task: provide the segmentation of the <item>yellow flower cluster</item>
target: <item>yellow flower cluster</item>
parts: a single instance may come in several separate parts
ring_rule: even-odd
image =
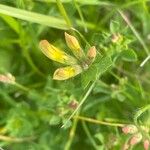
[[[88,68],[90,64],[94,61],[94,59],[96,56],[96,50],[95,46],[93,46],[91,47],[86,56],[79,43],[75,36],[70,35],[67,33],[65,33],[65,39],[68,46],[71,50],[75,57],[71,56],[63,51],[57,48],[46,40],[42,40],[39,45],[39,46],[41,50],[48,58],[52,60],[70,66],[59,68],[54,72],[53,79],[58,80],[65,80],[75,76],[81,73],[83,70]],[[82,65],[83,63],[84,65],[84,66]],[[88,67],[83,67],[86,66]]]

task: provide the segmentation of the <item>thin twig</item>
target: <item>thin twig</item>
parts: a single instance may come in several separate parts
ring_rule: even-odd
[[[73,141],[73,137],[74,138],[77,126],[78,120],[76,117],[73,122],[73,124],[69,134],[69,138],[65,146],[64,150],[70,150],[71,145]],[[79,113],[79,111],[78,111],[76,115],[80,114]]]
[[[134,116],[134,120],[135,124],[138,124],[138,120],[141,115],[146,111],[150,109],[150,104],[145,106],[144,107],[139,109]]]
[[[14,85],[22,90],[26,92],[29,92],[30,89],[16,82],[15,81]]]
[[[96,82],[96,79],[91,85],[86,93],[80,102],[78,106],[70,116],[62,126],[62,129],[71,119],[78,111],[87,98],[91,92],[94,87],[94,86]]]
[[[136,37],[139,41],[143,47],[147,55],[148,55],[140,65],[140,67],[143,67],[148,60],[150,59],[150,55],[149,50],[142,38],[141,38],[139,34],[134,27],[130,21],[122,11],[118,10],[119,13],[124,20],[128,25],[132,31],[135,35]]]
[[[57,4],[58,7],[60,12],[64,18],[69,28],[73,27],[72,26],[72,24],[69,18],[63,5],[61,1],[62,0],[56,0]]]
[[[97,150],[98,150],[98,146],[92,136],[85,122],[83,121],[82,120],[82,125],[84,130],[86,134],[89,139],[89,140],[93,146],[94,149]]]
[[[146,57],[140,65],[140,67],[143,67],[150,58],[150,55]]]
[[[0,136],[0,140],[2,141],[13,142],[17,142],[17,143],[30,141],[35,139],[35,137],[26,137],[22,138],[12,137],[1,135]]]
[[[88,31],[87,28],[83,15],[81,10],[77,2],[75,1],[77,0],[73,0],[75,6],[77,10],[83,24],[84,29],[86,33]]]
[[[76,118],[80,120],[85,121],[96,124],[106,125],[111,126],[123,127],[125,124],[118,123],[114,123],[102,121],[94,119],[81,116],[77,116],[73,117]]]
[[[140,36],[139,34],[134,27],[126,15],[120,10],[118,10],[119,13],[124,20],[130,28],[135,35],[136,37],[139,41],[143,47],[145,51],[147,54],[148,56],[149,54],[149,50],[143,40]]]

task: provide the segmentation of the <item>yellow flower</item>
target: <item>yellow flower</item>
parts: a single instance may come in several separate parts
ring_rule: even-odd
[[[88,54],[87,54],[86,58],[84,53],[80,47],[80,46],[77,40],[74,36],[68,35],[70,34],[65,33],[66,41],[68,46],[72,51],[75,56],[79,59],[79,61],[75,58],[69,55],[63,51],[57,48],[51,44],[46,40],[42,40],[39,45],[40,48],[43,53],[49,58],[54,61],[64,64],[68,65],[70,66],[59,68],[54,72],[53,79],[58,80],[65,80],[75,76],[79,74],[84,70],[88,69],[90,64],[94,61],[92,61],[90,61],[89,58],[92,60],[95,58],[96,54],[96,49],[95,47],[91,47],[89,50]],[[86,59],[82,59],[83,58],[84,58]]]
[[[46,40],[42,40],[39,45],[40,47],[40,48],[45,55],[52,60],[56,61],[57,62],[61,62],[59,63],[65,64],[72,65],[77,63],[77,60],[73,57],[67,54],[63,51],[60,50],[51,44]]]
[[[80,65],[76,65],[72,66],[69,66],[62,68],[57,69],[54,73],[53,78],[53,79],[58,80],[65,80],[75,76],[82,72],[82,67],[81,69]]]

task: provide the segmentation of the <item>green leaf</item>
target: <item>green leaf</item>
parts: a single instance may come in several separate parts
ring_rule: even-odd
[[[89,69],[84,72],[83,73],[81,77],[81,80],[83,88],[86,88],[90,82],[90,81],[94,81],[96,79],[97,71],[97,67],[95,66],[91,66]]]
[[[7,73],[5,72],[10,72],[11,70],[10,71],[11,67],[11,63],[12,57],[10,56],[12,56],[9,50],[6,50],[0,49],[0,72]]]
[[[94,136],[102,143],[104,143],[104,135],[103,137],[102,133],[98,133]]]
[[[0,13],[0,17],[2,17],[2,18],[14,31],[19,34],[20,32],[20,26],[16,19],[15,19],[10,16],[5,15],[1,14]]]
[[[110,25],[110,29],[111,33],[117,33],[118,32],[120,28],[120,24],[119,23],[115,21],[111,21]]]
[[[116,96],[117,96],[117,99],[121,102],[123,102],[126,98],[122,93],[118,93]]]
[[[108,96],[111,92],[111,90],[109,86],[108,86],[100,80],[98,81],[100,82],[98,82],[93,90],[93,93],[96,94],[101,93],[108,94]]]
[[[53,115],[50,120],[49,123],[51,125],[58,125],[60,123],[61,119],[59,116]]]
[[[96,68],[97,66],[98,71],[98,75],[100,75],[107,71],[112,65],[113,63],[110,57],[109,56],[105,56],[105,57],[100,58],[98,63],[95,64]]]
[[[131,62],[137,61],[137,56],[135,52],[131,49],[129,50],[125,50],[120,53],[120,56],[123,60]]]
[[[84,72],[83,72],[81,80],[83,88],[86,88],[90,82],[91,81],[93,81],[97,79],[97,77],[107,71],[110,66],[112,65],[112,61],[110,57],[108,56],[103,57],[99,56],[95,61],[96,61],[96,63],[92,65],[89,69]]]
[[[99,33],[94,33],[92,36],[91,40],[91,44],[97,46],[101,45],[99,44],[101,43],[105,40],[104,39],[102,32],[101,34]]]
[[[31,22],[36,23],[43,25],[44,25],[55,28],[62,29],[68,29],[68,27],[64,20],[52,16],[48,16],[32,12],[26,11],[27,10],[23,10],[16,8],[11,7],[4,5],[0,4],[0,13],[6,15],[14,17],[20,19]]]
[[[105,2],[97,0],[88,0],[90,1],[84,0],[76,0],[76,2],[82,5],[103,5],[101,6],[105,5],[103,6],[107,5],[111,5],[113,4],[109,2]],[[43,2],[47,3],[46,2],[52,3],[56,3],[56,0],[50,0],[42,1],[44,0],[39,0],[37,1]],[[61,0],[62,3],[68,3],[72,2],[72,0]]]

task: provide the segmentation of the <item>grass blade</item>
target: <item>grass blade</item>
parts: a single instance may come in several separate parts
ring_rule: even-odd
[[[31,22],[36,23],[43,25],[49,26],[50,27],[65,30],[63,29],[68,29],[68,25],[65,22],[65,21],[59,18],[54,17],[50,16],[47,16],[42,14],[31,12],[24,10],[16,8],[15,8],[8,6],[0,4],[0,13],[6,15],[14,17],[20,19]]]

